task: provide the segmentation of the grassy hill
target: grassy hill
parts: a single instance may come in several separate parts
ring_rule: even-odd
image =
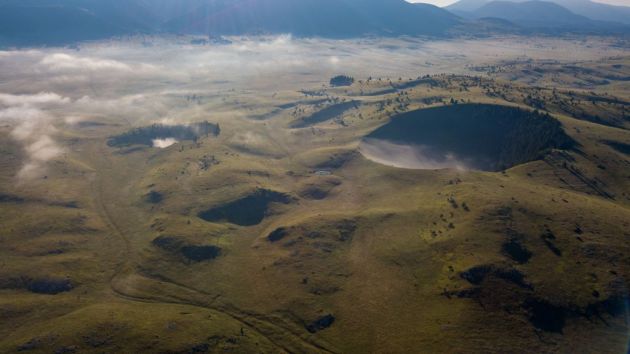
[[[541,63],[539,75],[527,74],[527,62],[475,68],[481,75],[438,75],[391,80],[359,78],[350,86],[328,87],[329,76],[305,89],[320,96],[305,95],[298,86],[273,97],[266,92],[256,97],[274,114],[261,118],[245,114],[212,115],[201,134],[189,134],[193,127],[137,126],[115,115],[93,124],[64,126],[59,135],[68,151],[50,164],[47,175],[22,186],[13,180],[25,156],[10,139],[8,127],[0,126],[0,323],[12,325],[0,326],[0,352],[164,352],[183,353],[231,351],[276,353],[367,352],[572,352],[617,353],[627,350],[630,206],[629,154],[623,146],[629,141],[625,82],[610,75],[628,69],[627,58],[616,58],[577,76],[568,65]],[[509,165],[487,171],[452,169],[402,169],[375,162],[361,154],[361,140],[395,123],[413,122],[403,130],[415,138],[428,128],[416,119],[448,112],[452,133],[472,146],[485,146],[498,137],[482,135],[484,124],[515,116],[541,123],[544,134],[521,135],[500,142],[505,149],[534,146],[533,153],[512,160]],[[178,143],[161,149],[150,145],[148,138],[162,137],[177,133]],[[581,86],[588,80],[607,77],[610,94]],[[601,114],[598,122],[579,112]],[[215,124],[220,125],[220,134],[207,134]],[[349,101],[352,107],[330,109]],[[489,112],[504,112],[489,120]]]

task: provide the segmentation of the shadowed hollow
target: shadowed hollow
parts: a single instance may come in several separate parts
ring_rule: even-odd
[[[559,122],[548,115],[512,107],[486,104],[462,104],[417,110],[393,117],[389,123],[376,130],[363,139],[360,150],[365,157],[373,161],[390,166],[414,169],[439,169],[446,168],[497,171],[540,158],[550,149],[570,149],[575,147],[576,143],[566,135]]]

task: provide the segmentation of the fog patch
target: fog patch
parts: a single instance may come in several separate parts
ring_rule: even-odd
[[[285,152],[274,142],[272,137],[251,131],[245,131],[241,132],[238,132],[229,138],[227,142],[229,146],[243,153],[256,155],[260,156],[277,157],[283,156]]]
[[[64,118],[64,123],[65,123],[72,126],[73,125],[79,125],[84,122],[84,117],[73,115],[72,115]]]
[[[260,147],[270,143],[268,138],[258,133],[251,131],[246,131],[244,132],[240,132],[235,134],[229,141],[232,144],[236,145],[240,145],[250,147]]]
[[[20,87],[21,92],[55,91],[74,98],[90,84],[90,95],[96,98],[100,94],[114,95],[119,92],[145,92],[156,85],[209,87],[208,84],[225,81],[249,89],[257,88],[268,90],[273,86],[288,84],[294,87],[308,83],[320,82],[339,72],[340,66],[346,74],[357,77],[416,77],[419,73],[426,74],[447,72],[467,74],[466,64],[493,61],[499,56],[505,59],[518,58],[525,52],[533,59],[552,59],[562,56],[557,48],[566,47],[577,56],[575,60],[594,59],[602,56],[602,48],[606,43],[578,43],[574,41],[537,38],[536,42],[526,38],[433,41],[417,38],[365,38],[354,40],[340,40],[317,38],[296,38],[286,35],[276,36],[237,36],[228,38],[231,44],[203,46],[190,45],[191,37],[160,36],[155,37],[139,36],[125,39],[82,43],[76,48],[45,48],[34,50],[16,50],[0,51],[0,90],[6,91],[10,87]],[[606,56],[623,55],[623,51],[608,48]]]
[[[163,149],[171,146],[179,142],[174,138],[165,138],[163,139],[154,139],[152,140],[153,146],[154,147]]]
[[[30,180],[42,176],[45,172],[45,163],[61,155],[63,150],[51,137],[56,131],[53,123],[55,116],[48,112],[48,109],[64,105],[71,101],[67,98],[53,93],[40,93],[35,95],[20,95],[0,94],[0,121],[4,121],[12,124],[11,137],[23,145],[27,158],[17,176],[20,181]]]
[[[329,78],[342,72],[353,77],[396,78],[441,73],[470,74],[467,64],[520,58],[525,51],[531,59],[552,59],[564,55],[555,48],[566,47],[577,56],[576,60],[596,59],[602,56],[609,43],[590,41],[582,43],[564,40],[515,38],[505,39],[432,41],[416,38],[364,38],[357,40],[339,40],[316,38],[293,38],[289,36],[256,36],[228,37],[231,44],[200,46],[190,45],[190,36],[140,36],[126,39],[83,43],[75,48],[48,48],[0,51],[0,120],[10,125],[12,138],[19,142],[27,154],[20,177],[43,175],[46,161],[60,157],[64,150],[55,139],[58,129],[76,125],[83,121],[124,122],[133,127],[148,126],[153,124],[174,125],[210,119],[220,121],[225,116],[251,116],[253,111],[240,98],[268,100],[269,95],[284,90],[306,90],[328,84]],[[459,150],[457,155],[434,156],[412,145],[405,151],[392,152],[393,147],[380,144],[378,148],[367,146],[368,154],[392,161],[391,156],[408,156],[401,160],[414,161],[410,166],[418,166],[417,154],[423,155],[422,165],[431,168],[468,166],[460,157],[466,153]],[[278,147],[270,148],[273,136],[257,136],[246,132],[235,136],[230,143],[254,153],[282,153]],[[154,147],[153,139],[172,138],[182,142],[187,139],[168,132],[160,136],[151,136],[141,142]],[[624,55],[623,49],[608,49],[605,56]],[[450,145],[442,150],[455,151]],[[156,145],[163,146],[166,141],[159,141]],[[432,146],[428,141],[420,143]]]
[[[46,163],[62,155],[64,150],[54,138],[58,131],[56,126],[75,125],[84,120],[84,116],[99,115],[111,115],[112,111],[118,114],[135,114],[139,117],[144,117],[160,108],[150,108],[143,95],[124,96],[117,99],[105,100],[100,100],[85,96],[75,100],[52,92],[41,92],[34,94],[16,95],[12,94],[0,93],[0,122],[6,122],[11,127],[10,136],[21,145],[27,157],[17,175],[18,181],[23,182],[42,177],[46,172]]]
[[[427,169],[431,170],[440,169],[449,169],[466,170],[473,169],[472,166],[458,158],[453,152],[441,151],[425,145],[418,145],[398,144],[384,140],[371,138],[367,138],[362,141],[359,149],[362,155],[368,159],[377,163],[393,167],[411,169]]]
[[[55,93],[47,92],[44,92],[33,95],[18,95],[4,94],[0,93],[0,104],[10,106],[42,105],[45,104],[55,104],[59,105],[68,103],[70,101],[68,97],[63,97]]]
[[[55,71],[80,70],[106,70],[131,71],[132,69],[129,65],[113,60],[83,57],[78,57],[63,53],[54,53],[45,56],[40,62],[40,64],[50,70]]]

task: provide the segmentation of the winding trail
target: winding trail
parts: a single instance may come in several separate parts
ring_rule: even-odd
[[[312,340],[304,338],[299,334],[278,324],[273,323],[263,315],[243,311],[230,304],[216,305],[216,301],[220,295],[213,295],[192,287],[177,283],[164,277],[147,276],[136,271],[138,265],[133,261],[134,255],[132,242],[114,218],[104,198],[106,191],[104,180],[106,174],[105,170],[113,171],[116,169],[111,159],[107,157],[110,153],[103,144],[96,154],[99,159],[98,165],[101,169],[96,169],[96,174],[92,184],[92,190],[97,211],[107,226],[123,245],[124,249],[114,272],[110,279],[110,289],[115,296],[126,300],[147,303],[158,303],[184,305],[202,308],[217,312],[227,316],[238,322],[245,328],[263,337],[276,347],[280,351],[288,353],[336,353],[336,352]],[[134,277],[140,280],[133,283],[149,282],[153,286],[157,285],[164,296],[142,296],[132,294],[135,289],[120,285],[126,283],[125,280]],[[200,300],[192,300],[196,297],[200,297]],[[205,300],[210,297],[210,301]]]

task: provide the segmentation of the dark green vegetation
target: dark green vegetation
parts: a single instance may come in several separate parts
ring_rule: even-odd
[[[426,148],[426,154],[439,161],[446,160],[448,155],[455,155],[456,159],[465,162],[467,166],[477,169],[491,171],[498,171],[541,158],[552,149],[574,149],[577,143],[565,134],[560,123],[548,115],[512,107],[482,104],[460,104],[456,105],[432,108],[408,112],[392,118],[391,122],[371,133],[368,138],[377,139]]]
[[[349,86],[353,84],[354,82],[354,78],[344,75],[339,75],[330,79],[330,86],[334,87],[345,86]]]
[[[169,125],[155,124],[148,127],[136,128],[128,132],[110,138],[107,143],[111,147],[125,147],[135,145],[153,146],[153,140],[158,139],[174,138],[179,141],[188,140],[195,141],[202,137],[208,137],[209,135],[218,136],[220,133],[220,125],[207,122],[201,122],[188,125]]]

